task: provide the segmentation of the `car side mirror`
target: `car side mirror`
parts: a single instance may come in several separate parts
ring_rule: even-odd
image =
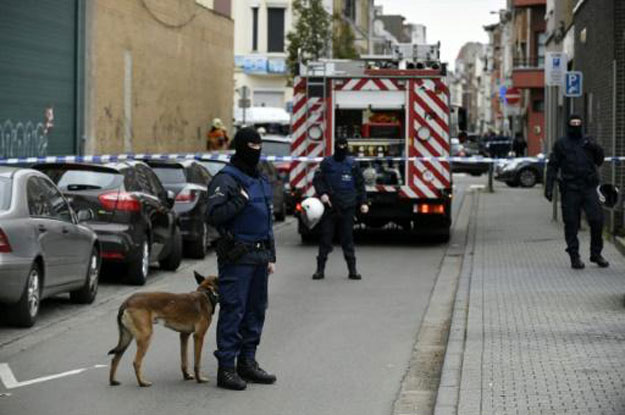
[[[81,210],[77,212],[77,219],[79,223],[86,222],[90,221],[94,219],[94,214],[92,210],[90,209],[86,209],[88,210]]]
[[[175,200],[176,196],[174,192],[170,190],[169,189],[166,193],[166,198],[168,206],[171,208],[175,205]]]

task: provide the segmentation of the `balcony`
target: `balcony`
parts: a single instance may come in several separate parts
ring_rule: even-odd
[[[514,87],[525,89],[538,88],[544,88],[544,60],[543,56],[538,58],[522,59],[514,59],[514,67],[512,76]]]
[[[525,7],[542,6],[546,6],[547,1],[545,0],[514,0],[513,5],[515,7]]]

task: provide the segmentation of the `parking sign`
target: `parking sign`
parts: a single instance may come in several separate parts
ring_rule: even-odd
[[[582,72],[576,71],[566,72],[565,81],[565,97],[581,97],[583,89],[583,76]]]

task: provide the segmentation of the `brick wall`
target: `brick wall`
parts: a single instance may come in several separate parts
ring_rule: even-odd
[[[575,16],[575,53],[574,68],[584,73],[584,97],[574,99],[574,111],[585,117],[587,133],[598,141],[604,148],[607,156],[616,155],[625,155],[625,142],[623,134],[625,130],[625,98],[623,94],[625,59],[625,41],[624,36],[625,22],[625,4],[620,0],[595,0],[585,2]],[[616,151],[613,153],[613,96],[614,88],[621,91],[617,103],[617,127]],[[612,165],[608,163],[600,169],[603,182],[612,182]],[[624,189],[625,170],[624,166],[617,166],[615,183]],[[616,58],[620,80],[614,86],[613,75],[613,63]],[[621,228],[623,224],[621,212],[615,219],[615,228]],[[582,43],[581,36],[585,29],[586,42]],[[608,220],[611,215],[605,215]]]

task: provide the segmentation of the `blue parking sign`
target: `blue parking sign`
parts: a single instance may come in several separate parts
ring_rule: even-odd
[[[565,89],[564,93],[566,97],[581,97],[583,89],[583,76],[582,72],[576,71],[571,71],[566,73],[565,80]]]

